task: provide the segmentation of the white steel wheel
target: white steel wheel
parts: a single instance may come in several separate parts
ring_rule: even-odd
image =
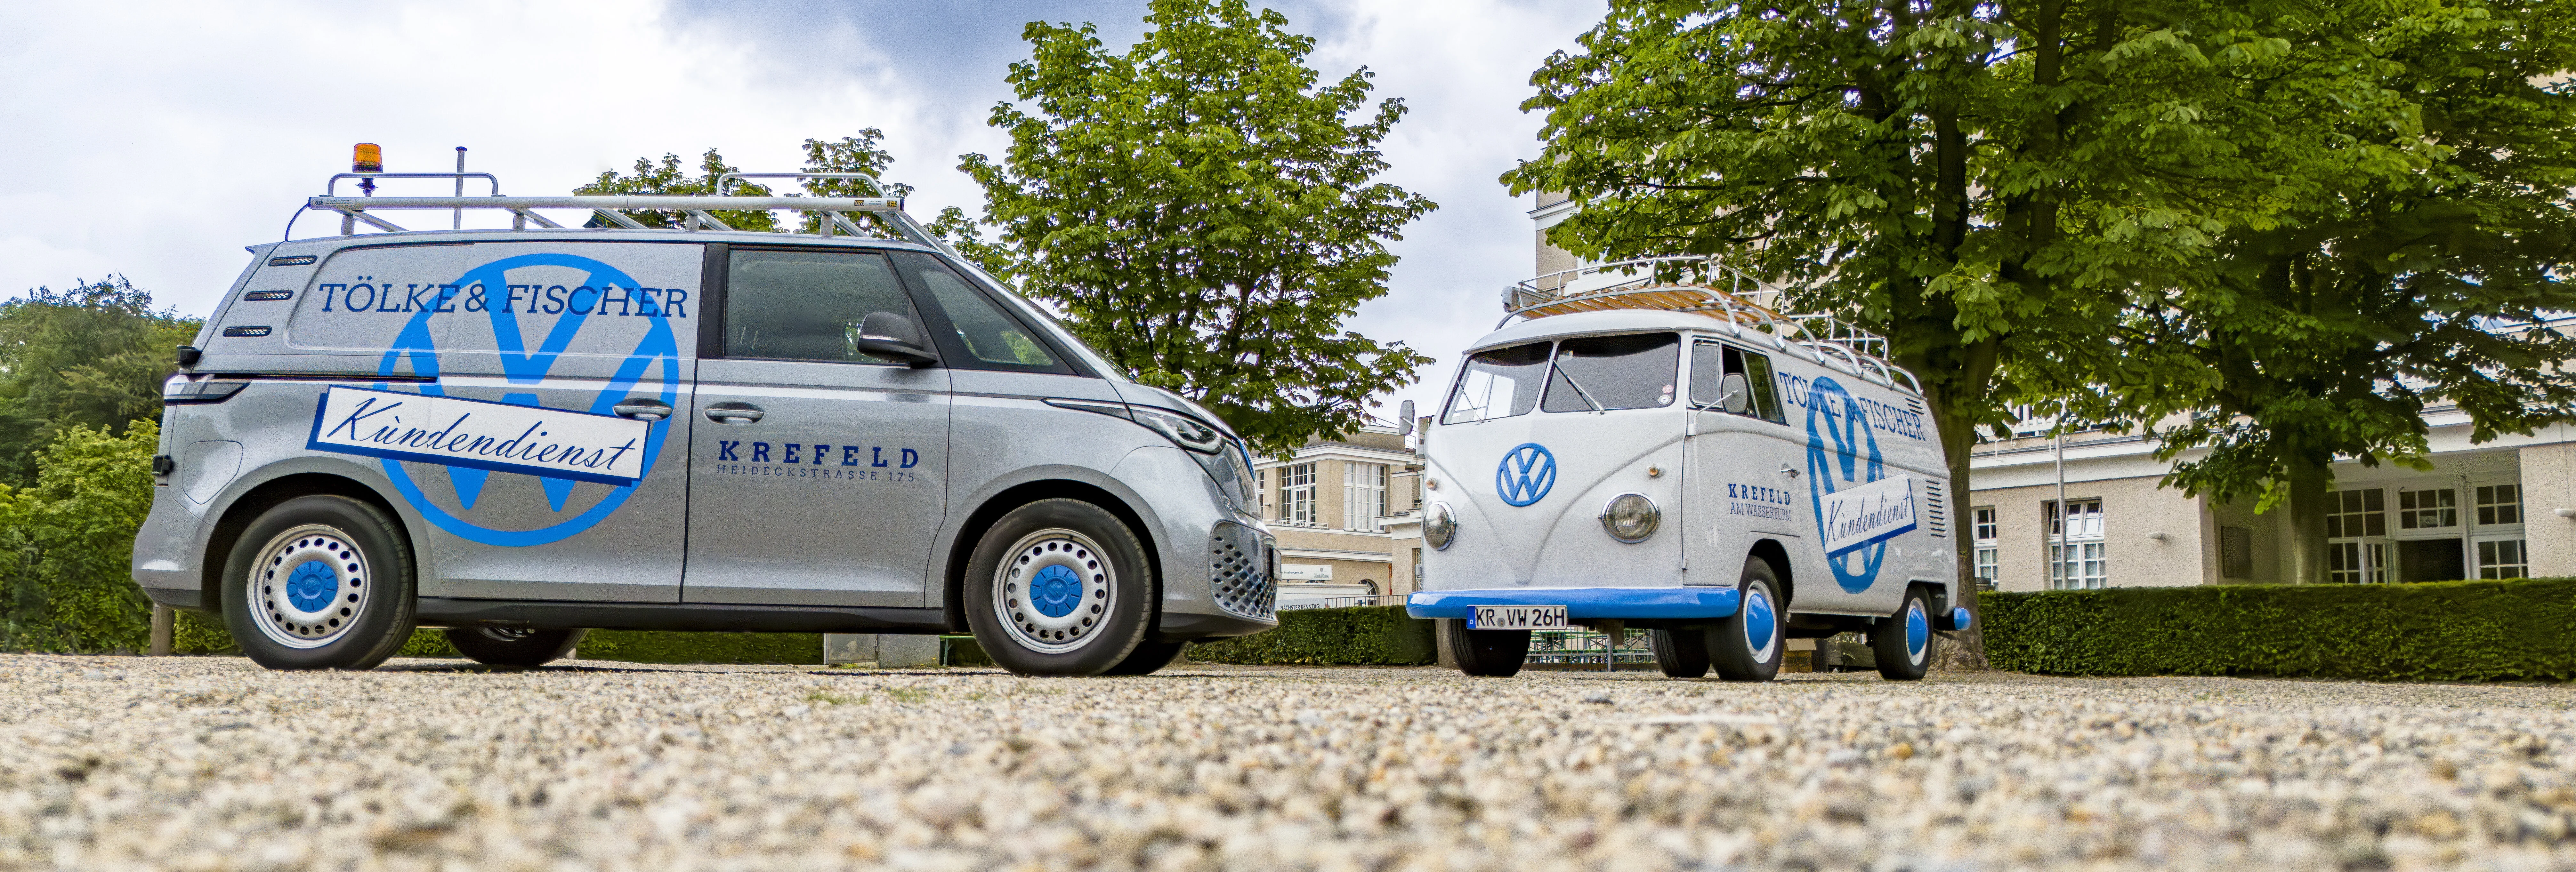
[[[255,562],[250,619],[267,639],[290,649],[314,649],[332,644],[351,630],[374,588],[368,584],[375,577],[367,556],[345,532],[323,525],[307,524],[284,531],[267,541]]]
[[[1067,654],[1094,642],[1116,597],[1118,581],[1116,565],[1097,542],[1075,530],[1049,527],[1023,536],[1012,545],[991,580],[996,612],[1012,639],[1028,650],[1046,654]]]

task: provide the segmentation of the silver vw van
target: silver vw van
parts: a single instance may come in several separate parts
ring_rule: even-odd
[[[1439,412],[1425,430],[1424,588],[1409,598],[1410,614],[1444,622],[1440,637],[1463,672],[1509,676],[1522,668],[1533,631],[1585,625],[1619,634],[1644,629],[1666,675],[1767,681],[1777,673],[1789,640],[1865,632],[1882,676],[1917,679],[1926,672],[1931,631],[1964,628],[1970,615],[1954,606],[1957,578],[1952,499],[1941,444],[1913,377],[1883,359],[1884,340],[1823,316],[1781,315],[1774,294],[1701,258],[1617,262],[1540,277],[1507,290],[1505,324],[1470,347]]]
[[[587,628],[973,634],[996,661],[1017,673],[1055,675],[1144,674],[1168,664],[1190,639],[1248,634],[1274,626],[1274,541],[1259,520],[1244,444],[1215,415],[1177,395],[1135,383],[1038,309],[965,262],[888,199],[797,197],[343,197],[331,192],[305,207],[343,215],[343,236],[262,244],[168,381],[154,504],[134,546],[133,576],[157,603],[219,614],[249,657],[270,668],[369,668],[389,657],[418,626],[442,627],[461,652],[486,663],[529,666],[564,656]],[[411,232],[385,217],[407,209],[506,209],[519,229]],[[716,211],[783,208],[824,215],[821,234],[733,232]],[[589,210],[594,228],[562,228],[544,209]],[[629,211],[685,215],[678,229],[647,229]],[[868,214],[904,239],[868,238]]]

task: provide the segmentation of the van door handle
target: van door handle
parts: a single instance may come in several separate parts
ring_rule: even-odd
[[[668,418],[673,410],[671,406],[658,400],[646,399],[630,399],[612,406],[612,411],[617,415],[650,422],[657,422]]]
[[[704,416],[715,423],[736,425],[753,423],[762,419],[764,412],[760,407],[745,403],[719,403],[708,406],[704,411]]]
[[[1778,473],[1794,479],[1800,475],[1800,471],[1783,462],[1778,469]]]

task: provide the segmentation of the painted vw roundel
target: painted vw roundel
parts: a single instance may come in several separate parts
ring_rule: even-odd
[[[1535,503],[1545,497],[1552,488],[1556,474],[1556,462],[1548,449],[1536,443],[1524,443],[1508,451],[1497,468],[1497,491],[1505,503],[1515,507],[1524,507]]]

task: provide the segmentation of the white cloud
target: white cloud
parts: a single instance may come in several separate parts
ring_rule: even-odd
[[[469,168],[496,173],[508,193],[560,193],[642,156],[720,147],[732,163],[756,169],[797,167],[801,140],[881,127],[921,215],[950,204],[979,209],[981,192],[953,167],[961,151],[997,152],[1004,139],[983,125],[992,103],[1009,97],[1002,64],[1025,55],[1020,26],[1029,19],[1100,21],[1103,40],[1120,45],[1141,29],[1142,3],[1066,0],[1032,4],[789,5],[480,3],[358,4],[269,0],[234,4],[15,4],[0,10],[0,154],[17,175],[0,193],[0,294],[121,272],[183,312],[206,314],[245,262],[241,247],[278,238],[294,208],[347,162],[351,142],[380,142],[391,170],[448,170],[458,144],[471,147]],[[1454,366],[1456,349],[1493,325],[1496,290],[1532,268],[1528,199],[1508,197],[1493,178],[1535,149],[1536,119],[1518,112],[1531,68],[1599,17],[1597,5],[1314,0],[1281,4],[1296,29],[1319,38],[1315,64],[1328,80],[1362,64],[1376,71],[1376,96],[1404,97],[1412,111],[1386,145],[1392,181],[1439,201],[1441,209],[1407,230],[1390,297],[1364,307],[1354,327],[1377,339],[1402,340],[1442,360],[1423,375],[1436,382]],[[306,215],[299,235],[331,233],[334,218]],[[1417,386],[1398,395],[1428,402],[1436,390]],[[438,217],[412,212],[410,226],[436,226]]]

